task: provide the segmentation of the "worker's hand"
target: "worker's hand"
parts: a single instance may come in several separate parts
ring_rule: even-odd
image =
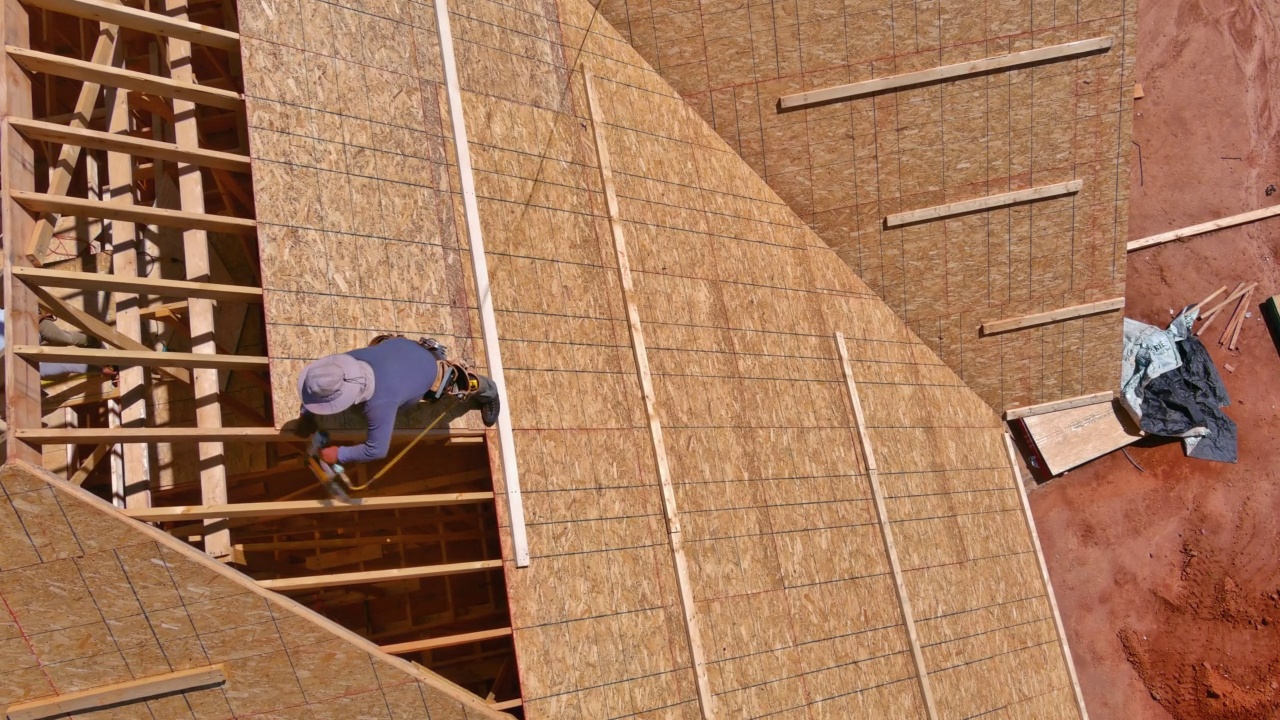
[[[320,452],[320,456],[323,461],[331,466],[338,464],[338,453],[339,449],[336,445],[323,448]]]

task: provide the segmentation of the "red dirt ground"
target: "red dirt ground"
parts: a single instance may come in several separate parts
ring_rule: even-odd
[[[1033,490],[1031,501],[1092,720],[1261,720],[1280,717],[1280,451],[1280,360],[1256,305],[1280,290],[1280,217],[1258,223],[1134,253],[1128,257],[1127,315],[1163,327],[1174,310],[1243,279],[1260,283],[1236,353],[1217,347],[1217,331],[1203,335],[1235,403],[1226,411],[1239,425],[1240,463],[1229,465],[1186,459],[1178,442],[1149,443],[1129,450],[1144,473],[1117,452]],[[1274,0],[1139,0],[1138,77],[1146,96],[1135,103],[1134,141],[1141,147],[1141,170],[1134,147],[1129,236],[1135,238],[1279,203],[1280,191],[1268,197],[1266,187],[1280,184],[1280,5]]]

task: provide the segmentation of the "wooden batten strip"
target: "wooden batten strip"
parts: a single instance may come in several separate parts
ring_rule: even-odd
[[[510,413],[510,404],[505,379],[477,201],[459,80],[456,65],[447,0],[436,0],[435,7],[440,51],[454,145],[457,160],[466,229],[481,326],[486,368],[499,393],[501,404],[496,426],[499,441],[500,461],[514,559],[516,567],[526,567],[531,563],[516,451]]]
[[[196,353],[163,352],[113,349],[102,350],[72,347],[23,345],[14,347],[14,353],[32,361],[74,363],[85,363],[96,366],[121,365],[136,367],[207,368],[229,370],[267,370],[269,358],[259,356],[215,355]]]
[[[170,98],[180,99],[203,105],[230,110],[243,110],[244,102],[240,94],[232,91],[176,81],[146,73],[122,69],[10,45],[5,45],[5,52],[17,63],[29,72],[42,73]]]
[[[239,235],[252,234],[256,229],[256,223],[250,219],[227,216],[121,204],[34,192],[11,191],[10,196],[21,206],[31,212],[46,212],[79,217],[100,218],[182,229],[195,229]]]
[[[890,90],[921,85],[998,70],[1015,68],[1047,61],[1065,59],[1110,49],[1115,41],[1109,36],[1062,44],[973,61],[838,86],[780,97],[777,103],[780,110],[844,99],[851,99]]]
[[[627,248],[611,166],[611,158],[604,131],[604,123],[590,68],[583,67],[583,76],[589,114],[616,259],[617,271],[628,322],[629,333],[638,380],[649,427],[652,451],[655,462],[677,585],[701,715],[704,720],[716,718],[714,694],[711,689],[702,636],[701,621],[695,602],[685,554],[677,504],[666,452],[663,432],[658,413],[642,325],[634,297],[634,289]]]
[[[1280,205],[1276,205],[1199,224],[1138,239],[1128,242],[1126,248],[1129,252],[1197,235],[1253,222],[1280,215]]]
[[[391,654],[404,654],[448,647],[452,647],[469,643],[511,636],[513,631],[510,627],[499,628],[472,632],[381,646],[382,651]]]
[[[127,276],[99,273],[58,271],[23,267],[12,268],[14,276],[33,286],[136,294],[154,297],[176,297],[189,298],[198,297],[216,300],[247,302],[261,302],[263,294],[262,288],[254,287]]]
[[[305,577],[262,580],[257,582],[261,587],[279,592],[296,591],[342,586],[455,575],[492,570],[502,568],[502,560],[485,560],[481,561],[411,567],[382,570],[334,574]]]
[[[243,173],[250,172],[250,158],[244,155],[208,149],[184,149],[173,143],[163,142],[121,134],[74,127],[30,119],[12,118],[10,124],[29,140],[54,143],[160,159]]]
[[[328,499],[190,506],[155,507],[124,510],[125,514],[133,519],[150,522],[162,522],[200,519],[229,518],[278,517],[325,513],[404,509],[477,503],[493,500],[493,492],[471,492],[467,493],[448,493],[424,495],[357,498],[346,501]]]
[[[237,52],[239,48],[239,35],[223,29],[176,19],[119,4],[104,2],[100,0],[20,0],[24,5],[82,18],[129,28],[163,37],[176,38],[211,47]]]
[[[1009,421],[1055,411],[1080,407],[1088,405],[1109,402],[1114,398],[1114,392],[1107,391],[1028,406],[1008,409],[1004,414],[1004,420]]]
[[[1088,720],[1088,714],[1071,653],[1058,605],[1055,597],[1043,552],[1036,532],[1035,523],[1017,460],[1015,448],[1011,436],[1005,432],[1004,439],[1015,484],[1020,501],[1027,530],[1030,536],[1055,625],[1063,658],[1068,674],[1081,720]]]
[[[90,711],[111,706],[133,703],[160,696],[218,686],[226,682],[224,666],[220,664],[169,673],[10,705],[5,712],[7,720],[41,720]]]
[[[56,444],[76,444],[229,441],[265,443],[299,443],[303,440],[290,431],[271,427],[231,427],[209,428],[179,427],[139,428],[11,428],[16,438],[33,445]],[[441,441],[458,436],[473,436],[482,432],[478,430],[432,430],[423,441]],[[362,442],[366,435],[361,431],[330,431],[330,438],[336,443]],[[392,444],[402,444],[413,440],[419,434],[419,430],[396,430],[392,436]]]
[[[880,484],[873,449],[852,371],[845,339],[842,333],[836,332],[835,340],[852,408],[858,436],[866,466],[869,483],[880,529],[891,571],[924,703],[929,720],[937,720],[938,715],[903,573],[897,554],[891,523]]]
[[[1045,312],[1021,316],[985,323],[981,327],[981,335],[986,336],[1097,314],[1123,309],[1125,302],[1124,298],[1113,299],[1073,306]]]
[[[1016,204],[1052,198],[1077,193],[1083,185],[1082,179],[1065,182],[936,206],[889,215],[884,220],[886,227],[891,228],[979,211],[1005,207]]]

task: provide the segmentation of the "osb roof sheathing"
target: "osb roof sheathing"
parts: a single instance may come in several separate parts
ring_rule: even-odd
[[[405,720],[465,720],[510,717],[485,707],[482,700],[417,665],[378,652],[374,645],[276,593],[259,588],[253,581],[161,531],[128,519],[94,495],[32,466],[18,463],[0,468],[0,602],[0,706],[218,664],[224,666],[225,684],[77,715],[84,718],[149,718],[209,720],[246,717]]]
[[[668,0],[601,0],[601,11],[644,57],[932,349],[996,410],[1113,389],[1119,383],[1121,311],[990,337],[978,333],[984,322],[1123,296],[1136,33],[1135,1],[946,0],[919,3],[878,0],[796,0],[755,2]],[[1110,52],[914,87],[784,113],[776,105],[782,96],[1102,36],[1115,39]],[[887,230],[883,221],[890,214],[1072,180],[1084,180],[1079,194]]]
[[[1075,716],[1067,676],[997,418],[594,10],[583,0],[456,0],[452,18],[522,481],[532,564],[516,569],[504,530],[504,555],[525,709],[529,718],[698,717],[693,675],[584,96],[581,63],[590,63],[596,79],[686,548],[693,596],[703,624],[707,669],[721,717],[924,717],[919,691],[832,333],[846,334],[941,717],[1062,718]],[[240,7],[277,419],[292,417],[296,369],[309,358],[363,344],[379,331],[433,334],[478,357],[480,347],[431,6],[404,0],[341,5],[315,0],[247,0]],[[499,486],[499,518],[508,511]]]

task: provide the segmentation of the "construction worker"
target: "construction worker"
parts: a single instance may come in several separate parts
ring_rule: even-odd
[[[56,324],[52,315],[44,315],[40,318],[39,333],[41,345],[70,346],[85,348],[92,347],[101,347],[100,341],[80,332],[66,330]],[[100,373],[109,378],[113,378],[117,375],[115,367],[101,367],[80,363],[40,362],[39,367],[41,378],[54,378],[78,374]],[[5,347],[5,319],[0,312],[0,351]]]
[[[436,401],[448,394],[471,408],[479,408],[484,425],[492,426],[498,418],[500,403],[496,385],[491,380],[447,359],[444,347],[429,339],[415,341],[399,336],[380,336],[368,347],[324,357],[305,365],[296,383],[303,404],[296,433],[308,436],[318,428],[314,416],[337,414],[358,405],[365,415],[368,427],[366,441],[361,445],[322,448],[320,458],[331,465],[376,461],[387,456],[398,409],[415,405],[421,401]]]

